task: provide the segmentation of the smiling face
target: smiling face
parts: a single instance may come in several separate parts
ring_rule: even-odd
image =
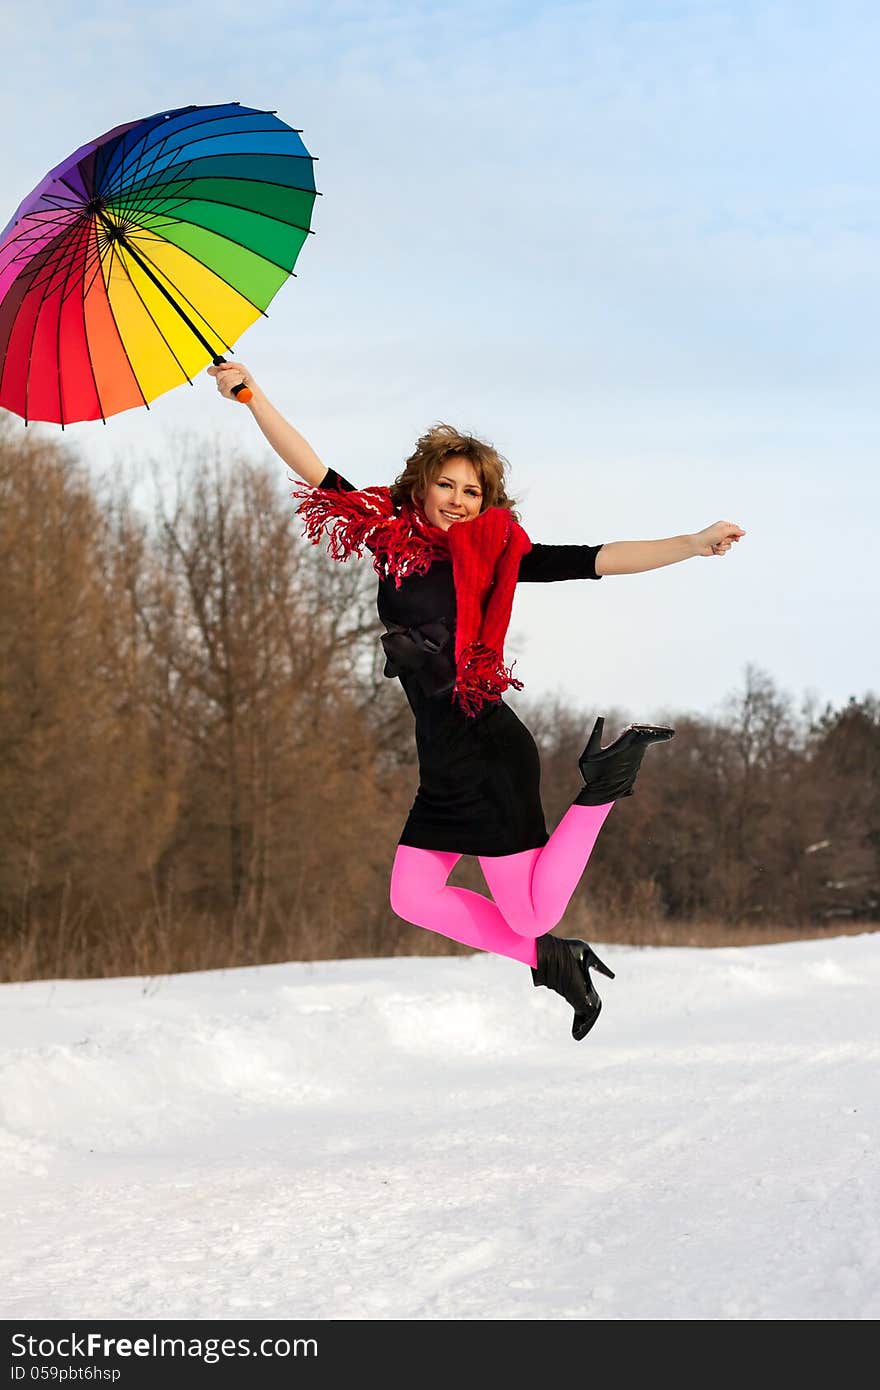
[[[481,512],[483,492],[478,473],[468,460],[458,455],[449,455],[443,461],[435,478],[428,486],[423,502],[424,510],[429,523],[446,531],[454,524],[471,519]]]

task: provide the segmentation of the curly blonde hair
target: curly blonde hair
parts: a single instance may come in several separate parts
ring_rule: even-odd
[[[429,484],[435,480],[442,470],[445,460],[451,457],[462,457],[472,465],[479,479],[482,490],[481,512],[493,506],[511,510],[515,519],[519,520],[515,500],[508,496],[505,485],[508,462],[492,445],[468,434],[464,434],[447,424],[439,423],[420,437],[413,452],[406,461],[404,469],[390,487],[391,499],[395,506],[416,496],[421,500],[425,497]]]

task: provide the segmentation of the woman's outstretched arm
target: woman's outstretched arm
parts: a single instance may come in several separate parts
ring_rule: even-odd
[[[724,555],[746,532],[735,523],[720,521],[697,533],[652,541],[620,541],[603,544],[596,557],[595,568],[598,575],[613,575],[639,573],[663,567],[696,556]]]
[[[221,365],[208,367],[208,374],[216,378],[217,389],[225,398],[234,400],[232,387],[244,381],[253,394],[246,407],[252,413],[268,442],[285,464],[308,484],[315,487],[321,483],[328,469],[306,440],[281,414],[266,397],[247,368],[240,362],[229,361]]]

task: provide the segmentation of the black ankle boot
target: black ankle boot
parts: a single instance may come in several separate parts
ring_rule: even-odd
[[[537,965],[532,970],[534,984],[547,986],[563,996],[575,1011],[571,1036],[580,1041],[589,1031],[597,1020],[602,1004],[589,975],[589,969],[594,967],[609,978],[614,978],[614,973],[602,963],[587,943],[576,939],[560,938],[548,933],[537,939]]]
[[[578,763],[586,785],[572,804],[588,806],[601,805],[632,794],[635,780],[646,748],[653,743],[666,741],[674,737],[674,729],[664,726],[633,725],[604,750],[601,746],[601,736],[605,718],[598,717],[586,747]]]

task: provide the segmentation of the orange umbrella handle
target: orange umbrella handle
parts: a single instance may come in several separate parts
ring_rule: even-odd
[[[233,396],[241,403],[246,404],[253,398],[253,392],[243,381],[231,388]],[[213,360],[213,365],[221,365],[228,360],[221,356],[216,356]]]

